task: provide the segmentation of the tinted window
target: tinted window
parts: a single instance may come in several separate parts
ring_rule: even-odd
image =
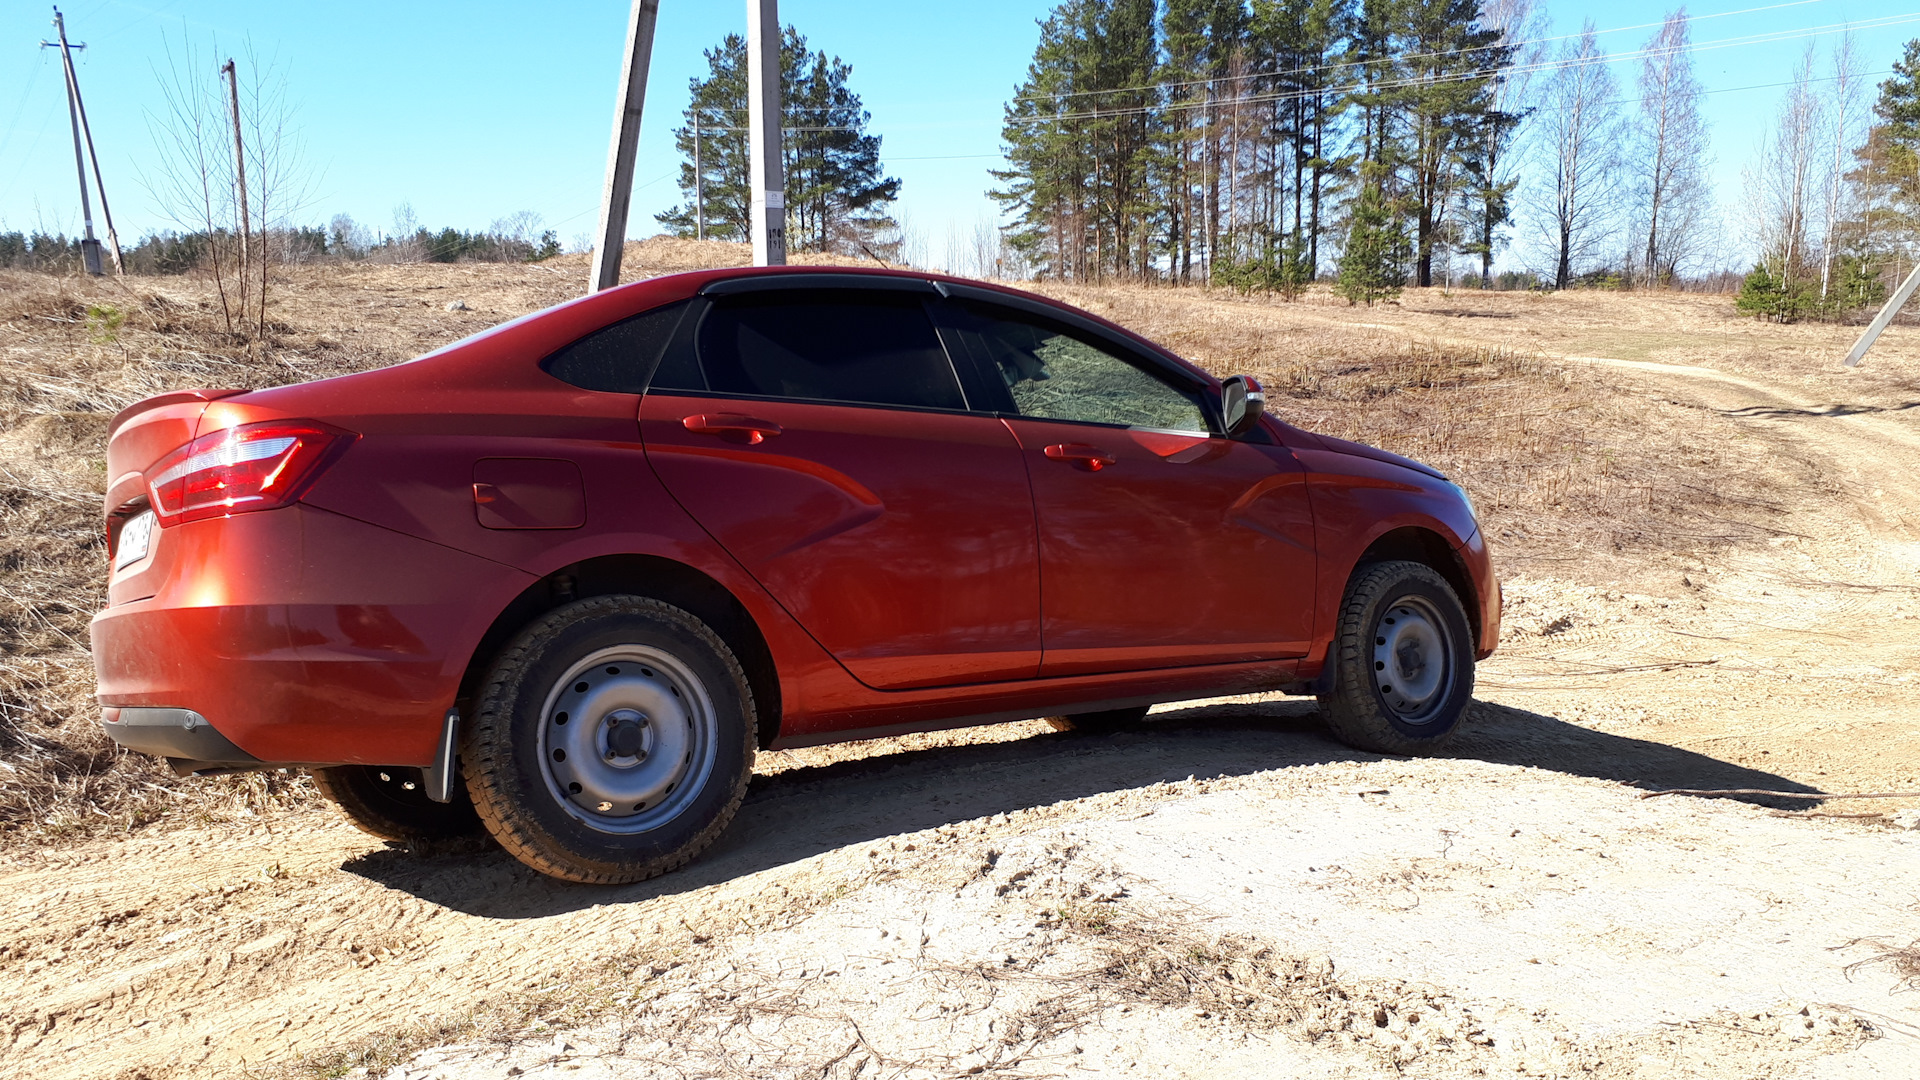
[[[550,375],[583,389],[632,394],[643,393],[689,302],[684,301],[638,315],[591,333],[553,354],[541,365]]]
[[[836,291],[782,291],[729,298],[716,302],[700,324],[698,354],[711,392],[916,407],[962,409],[966,407],[955,374],[918,296]]]
[[[1197,394],[1174,387],[1152,373],[1088,339],[1039,322],[1010,317],[1007,312],[968,305],[974,319],[973,338],[1006,385],[1019,415],[1039,418],[1198,432],[1210,430]]]

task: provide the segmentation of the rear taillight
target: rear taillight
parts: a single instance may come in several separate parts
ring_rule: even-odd
[[[333,456],[358,436],[310,421],[269,421],[247,424],[203,435],[165,457],[146,473],[151,503],[163,527],[209,517],[282,507],[295,501]]]

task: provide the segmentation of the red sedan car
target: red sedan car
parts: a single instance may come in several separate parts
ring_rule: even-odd
[[[923,273],[766,268],[680,274],[563,303],[392,368],[264,391],[204,390],[154,396],[114,419],[108,455],[109,604],[91,624],[104,727],[122,747],[166,757],[183,774],[305,765],[352,819],[377,836],[405,840],[483,827],[531,867],[575,882],[633,882],[683,865],[723,830],[744,794],[755,751],[1053,714],[1056,725],[1099,732],[1134,725],[1152,703],[1268,690],[1317,695],[1334,734],[1369,751],[1418,754],[1452,734],[1498,633],[1500,592],[1468,499],[1433,469],[1380,450],[1308,433],[1269,416],[1251,378],[1215,379],[1143,338],[1085,312],[1014,290]]]

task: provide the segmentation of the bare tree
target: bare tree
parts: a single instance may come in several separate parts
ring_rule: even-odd
[[[249,42],[243,63],[237,67],[248,184],[254,219],[258,226],[255,259],[258,278],[255,314],[256,333],[266,332],[270,266],[285,257],[287,232],[298,215],[308,208],[315,177],[305,158],[296,123],[297,108],[288,96],[286,75],[272,58],[262,59]]]
[[[1772,132],[1763,136],[1747,178],[1749,199],[1758,212],[1756,244],[1770,271],[1782,284],[1803,276],[1809,263],[1817,169],[1821,155],[1820,138],[1822,104],[1813,84],[1814,48],[1809,44],[1784,98]]]
[[[1547,81],[1540,106],[1540,139],[1548,175],[1537,197],[1555,259],[1554,287],[1566,288],[1575,277],[1575,267],[1584,263],[1608,238],[1618,199],[1620,123],[1615,81],[1607,66],[1608,55],[1597,46],[1595,27],[1589,19],[1580,35],[1564,45]]]
[[[285,237],[294,216],[306,207],[312,176],[302,155],[283,73],[249,49],[244,62],[236,67],[240,129],[236,134],[225,82],[207,54],[184,37],[177,52],[170,41],[166,47],[166,69],[154,68],[160,91],[159,108],[148,112],[148,125],[156,147],[153,170],[139,175],[157,209],[205,245],[228,332],[255,337],[266,332],[270,266],[286,248]],[[247,214],[239,213],[243,164]]]
[[[1546,20],[1532,0],[1487,0],[1481,9],[1484,25],[1501,33],[1500,44],[1514,50],[1511,70],[1493,83],[1489,105],[1467,157],[1471,208],[1468,212],[1469,242],[1463,250],[1480,256],[1482,287],[1490,287],[1491,269],[1504,227],[1511,222],[1511,196],[1520,183],[1518,154],[1514,153],[1532,109],[1533,74],[1544,67],[1546,52],[1544,41]]]
[[[1689,49],[1689,19],[1683,6],[1670,14],[1644,49],[1639,80],[1639,113],[1632,145],[1639,277],[1648,287],[1670,283],[1682,262],[1695,253],[1711,207],[1709,133],[1699,110],[1702,87],[1695,77]]]
[[[155,149],[152,170],[137,173],[157,211],[188,234],[203,237],[227,332],[234,333],[236,307],[244,320],[245,299],[228,294],[226,272],[236,270],[234,253],[227,250],[231,236],[223,227],[233,198],[233,158],[226,134],[228,121],[216,90],[202,74],[213,66],[189,39],[182,38],[177,53],[171,38],[163,38],[165,68],[152,68],[160,91],[158,109],[148,109],[147,122]]]
[[[1826,303],[1830,296],[1834,266],[1846,221],[1853,216],[1850,201],[1851,189],[1847,179],[1849,157],[1864,138],[1857,122],[1862,114],[1863,66],[1851,33],[1843,35],[1832,54],[1831,117],[1828,134],[1832,149],[1832,157],[1824,178],[1822,235],[1821,240],[1821,301]]]

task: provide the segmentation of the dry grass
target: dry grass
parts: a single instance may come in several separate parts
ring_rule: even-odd
[[[251,342],[225,334],[209,283],[191,278],[100,280],[0,271],[0,841],[42,842],[139,827],[166,815],[240,817],[311,799],[305,779],[277,774],[181,784],[154,761],[115,750],[97,730],[86,622],[104,600],[104,553],[99,526],[105,422],[116,410],[153,393],[188,387],[263,387],[384,366],[579,294],[588,271],[585,257],[570,256],[535,265],[322,266],[289,269],[276,290],[267,337]],[[1551,560],[1586,575],[1612,574],[1650,550],[1696,550],[1765,536],[1779,510],[1768,494],[1783,482],[1810,491],[1812,474],[1742,443],[1730,420],[1697,410],[1620,394],[1599,369],[1544,358],[1534,349],[1466,343],[1433,335],[1405,309],[1346,309],[1318,296],[1286,306],[1216,294],[1119,286],[1044,290],[1127,324],[1222,373],[1247,370],[1266,379],[1278,414],[1308,428],[1393,449],[1445,468],[1473,492],[1505,561]],[[745,246],[659,239],[628,247],[625,278],[748,262]],[[1621,320],[1660,321],[1672,314],[1650,302],[1612,307]],[[1483,307],[1511,306],[1519,322],[1539,301],[1508,296],[1476,299]],[[1500,325],[1502,337],[1529,340],[1497,320],[1428,313],[1427,321]],[[1421,293],[1409,301],[1446,313],[1459,301]],[[1589,334],[1602,333],[1604,318],[1588,311]]]
[[[1848,948],[1864,944],[1881,950],[1876,955],[1848,965],[1845,969],[1850,978],[1857,969],[1881,966],[1888,967],[1897,978],[1895,990],[1920,991],[1920,939],[1904,947],[1893,946],[1881,939],[1856,939],[1841,948]]]
[[[1264,381],[1273,413],[1308,430],[1374,445],[1435,465],[1470,491],[1503,563],[1555,563],[1554,573],[1601,582],[1633,578],[1649,552],[1705,553],[1724,545],[1776,536],[1787,507],[1776,499],[1783,489],[1816,495],[1831,485],[1810,463],[1767,451],[1744,434],[1734,420],[1704,409],[1627,392],[1607,368],[1502,344],[1428,335],[1424,322],[1403,327],[1372,321],[1403,316],[1322,303],[1287,306],[1172,290],[1054,288],[1046,290],[1144,333],[1221,375],[1248,372]],[[1526,334],[1502,330],[1500,337],[1525,341]]]

